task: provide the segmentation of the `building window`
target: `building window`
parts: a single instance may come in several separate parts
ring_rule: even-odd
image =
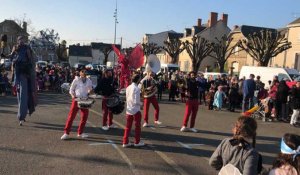
[[[189,61],[184,61],[184,71],[187,72],[189,71]]]
[[[9,32],[9,27],[7,26],[3,26],[3,32]]]
[[[239,55],[239,47],[237,45],[235,48],[235,52],[234,50],[235,54],[235,55]]]

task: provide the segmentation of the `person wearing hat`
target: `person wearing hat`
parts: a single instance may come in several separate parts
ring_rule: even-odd
[[[88,78],[86,76],[86,71],[81,69],[80,73],[80,77],[76,76],[71,85],[70,90],[69,92],[72,98],[72,102],[70,110],[65,126],[64,130],[64,134],[62,135],[61,140],[65,140],[69,138],[69,136],[71,129],[73,121],[75,118],[79,109],[78,104],[78,103],[75,98],[80,98],[84,99],[88,98],[88,94],[92,91],[92,81]],[[80,109],[81,114],[81,118],[80,123],[78,127],[78,137],[87,138],[88,136],[87,134],[83,133],[84,128],[86,124],[88,117],[89,110],[87,109]]]
[[[22,35],[17,38],[17,45],[14,46],[10,55],[6,57],[14,58],[13,61],[13,67],[14,65],[13,74],[13,84],[15,88],[16,86],[17,91],[17,95],[19,107],[17,116],[19,120],[19,125],[22,126],[28,113],[29,113],[30,116],[35,110],[35,83],[33,63],[33,57],[31,48],[26,44],[25,43],[25,39]]]
[[[149,65],[147,63],[146,70],[145,68],[146,75],[140,82],[138,86],[142,90],[144,99],[144,104],[143,102],[144,110],[144,122],[143,127],[148,127],[148,118],[150,102],[154,107],[155,109],[154,116],[155,118],[154,123],[158,125],[160,125],[163,123],[159,121],[159,107],[157,99],[155,95],[156,91],[155,92],[155,87],[157,91],[157,86],[156,88],[157,83],[154,79],[154,73],[152,73],[152,71]]]

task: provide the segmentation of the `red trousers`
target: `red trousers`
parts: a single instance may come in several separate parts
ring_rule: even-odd
[[[135,123],[135,144],[138,144],[140,142],[141,128],[141,112],[137,112],[136,114],[132,115],[127,114],[126,117],[127,121],[125,131],[124,129],[123,144],[127,144],[129,143],[129,139],[128,139],[132,125],[134,119]]]
[[[198,99],[189,100],[191,99],[187,100],[186,104],[184,117],[183,122],[183,126],[187,127],[187,124],[189,120],[189,116],[191,115],[192,112],[191,122],[190,123],[190,128],[194,128],[196,116],[197,114],[198,108],[199,102],[198,104]]]
[[[78,102],[73,99],[72,98],[72,102],[69,114],[68,115],[68,116],[64,130],[65,133],[68,134],[70,133],[73,121],[75,118],[79,109],[77,103]],[[80,123],[78,129],[78,134],[82,134],[83,132],[83,130],[86,124],[87,118],[88,120],[88,116],[89,110],[87,109],[80,109],[80,113],[81,117]]]
[[[154,118],[155,116],[155,121],[158,121],[159,119],[159,109],[158,102],[155,95],[154,96],[147,98],[144,99],[144,120],[147,124],[148,122],[149,107],[151,102],[154,107],[155,109]]]
[[[112,119],[113,121],[113,117],[112,110],[111,112],[107,106],[107,100],[109,99],[105,99],[109,97],[104,97],[102,100],[102,105],[103,121],[103,126],[111,126],[113,124]],[[108,124],[107,122],[108,120]]]

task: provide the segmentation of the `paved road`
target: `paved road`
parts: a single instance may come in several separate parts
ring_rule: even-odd
[[[154,126],[149,128],[142,128],[142,138],[147,145],[142,148],[122,148],[121,144],[125,119],[124,114],[115,116],[114,121],[118,128],[103,132],[100,128],[102,118],[100,100],[96,102],[90,112],[86,131],[91,136],[87,139],[80,139],[75,136],[79,120],[78,116],[74,122],[70,141],[60,141],[70,104],[70,98],[60,94],[44,93],[39,95],[39,105],[36,111],[23,126],[19,126],[16,118],[17,104],[16,98],[11,96],[0,97],[0,174],[64,174],[111,174],[134,175],[141,174],[146,175],[181,174],[217,174],[208,164],[208,160],[213,151],[222,139],[231,136],[231,128],[239,113],[231,113],[224,111],[208,111],[201,106],[197,116],[196,127],[200,131],[196,133],[189,132],[183,133],[179,131],[184,113],[184,103],[170,103],[166,101],[160,102],[160,119],[163,123],[163,127]],[[257,147],[263,157],[264,166],[270,167],[274,158],[279,150],[280,137],[286,132],[299,133],[299,128],[292,128],[286,123],[266,123],[259,121]],[[150,113],[150,121],[153,122],[153,109]]]

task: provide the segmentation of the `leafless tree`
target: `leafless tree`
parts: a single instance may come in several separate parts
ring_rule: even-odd
[[[164,50],[170,55],[171,59],[171,63],[173,64],[177,64],[178,62],[178,57],[181,52],[185,49],[183,45],[181,40],[179,38],[173,39],[172,39],[168,41],[165,41],[164,43],[165,45],[166,46],[161,48]]]

